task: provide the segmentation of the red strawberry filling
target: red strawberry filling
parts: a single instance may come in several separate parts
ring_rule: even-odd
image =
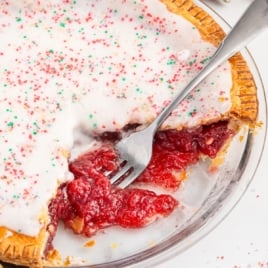
[[[134,188],[121,189],[111,184],[108,177],[104,175],[108,172],[119,170],[119,158],[117,153],[112,146],[114,141],[105,142],[101,148],[85,153],[69,164],[70,171],[74,174],[74,180],[64,184],[59,188],[56,196],[50,203],[49,208],[51,219],[51,223],[48,227],[48,231],[53,230],[49,244],[50,248],[54,233],[54,231],[57,227],[59,220],[63,221],[66,227],[71,228],[75,233],[90,236],[95,234],[98,230],[114,225],[119,225],[126,228],[137,228],[142,227],[153,221],[159,217],[168,216],[178,205],[178,201],[170,195],[165,194],[159,195],[151,191],[142,189]],[[173,130],[161,131],[156,134],[153,147],[153,157],[148,167],[136,181],[140,182],[154,184],[169,189],[174,190],[178,188],[181,182],[178,178],[177,174],[198,161],[201,155],[206,155],[213,159],[227,139],[234,134],[232,130],[228,129],[228,121],[223,121],[206,126],[202,126],[193,130]]]

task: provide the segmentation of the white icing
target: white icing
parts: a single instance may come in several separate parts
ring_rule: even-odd
[[[88,133],[119,130],[129,123],[139,123],[144,124],[151,120],[173,96],[176,91],[180,90],[203,65],[203,61],[212,54],[215,48],[201,40],[199,33],[191,24],[182,18],[167,11],[163,4],[155,0],[125,1],[120,0],[76,1],[22,1],[0,1],[0,36],[1,40],[0,55],[0,84],[1,88],[0,97],[0,225],[31,235],[36,235],[42,224],[39,220],[40,213],[45,210],[59,183],[71,178],[66,157],[62,150],[71,150],[75,139],[74,130],[83,129]],[[209,119],[224,113],[230,108],[230,99],[229,92],[231,85],[230,65],[226,63],[216,71],[187,99],[178,108],[166,123],[175,127],[179,125],[193,126],[199,123],[204,117]]]

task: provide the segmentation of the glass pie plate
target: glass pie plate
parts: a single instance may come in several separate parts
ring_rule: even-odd
[[[257,133],[251,133],[248,128],[243,128],[230,145],[224,163],[218,171],[212,174],[207,172],[209,162],[203,161],[191,168],[189,176],[182,186],[174,195],[179,201],[181,206],[167,218],[163,218],[144,228],[131,230],[118,227],[108,228],[91,238],[85,238],[74,235],[61,225],[54,240],[54,246],[60,253],[62,258],[69,262],[68,267],[92,267],[96,268],[115,267],[151,267],[175,256],[190,247],[215,228],[232,210],[244,194],[253,178],[261,157],[265,141],[267,124],[266,97],[258,70],[249,52],[245,49],[242,53],[252,72],[258,89],[259,109],[259,119],[263,124],[261,128],[257,129]],[[212,15],[216,20],[227,32],[230,28],[226,22],[217,14],[200,1],[194,1]],[[13,267],[8,265],[4,267]]]
[[[90,239],[74,236],[65,229],[60,229],[54,241],[54,246],[60,251],[63,258],[70,257],[71,262],[78,266],[95,267],[143,267],[155,265],[178,254],[191,246],[217,226],[230,212],[239,201],[252,180],[261,156],[266,135],[266,99],[261,80],[256,65],[246,49],[243,54],[253,74],[258,88],[259,110],[259,119],[263,124],[261,128],[257,130],[257,134],[253,134],[246,128],[242,129],[233,141],[229,149],[224,163],[218,172],[213,174],[207,172],[209,163],[203,161],[191,168],[190,175],[182,186],[175,194],[181,205],[176,211],[166,218],[159,220],[145,228],[132,230],[115,227],[109,228]],[[222,27],[228,32],[229,27],[222,18],[199,1],[195,1],[213,16]]]

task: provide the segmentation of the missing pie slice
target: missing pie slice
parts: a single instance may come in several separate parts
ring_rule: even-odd
[[[118,157],[112,146],[123,132],[150,123],[162,108],[206,63],[225,34],[212,17],[190,0],[134,1],[103,0],[99,1],[22,1],[8,0],[0,2],[0,33],[2,42],[0,50],[1,78],[0,109],[1,113],[0,126],[1,161],[0,170],[0,260],[32,267],[41,267],[45,263],[58,264],[53,249],[53,240],[59,219],[69,228],[81,235],[91,236],[101,228],[116,224],[129,228],[145,226],[159,216],[168,216],[179,203],[169,195],[157,195],[150,191],[132,188],[123,190],[111,186],[105,174],[119,168]],[[153,162],[139,180],[144,182],[156,183],[168,189],[178,187],[185,176],[186,166],[194,164],[205,155],[214,159],[224,150],[241,125],[255,126],[258,112],[258,104],[255,82],[243,57],[238,53],[214,72],[182,102],[163,125],[155,140]],[[95,210],[90,202],[94,199],[110,201],[108,206]],[[144,209],[144,218],[134,213],[137,207]],[[97,145],[88,137],[94,137],[98,140]],[[107,212],[107,208],[117,212],[112,215]],[[168,159],[163,167],[162,157]]]

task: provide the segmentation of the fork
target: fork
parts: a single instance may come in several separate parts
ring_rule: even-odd
[[[218,66],[226,61],[233,55],[241,49],[250,41],[268,26],[268,0],[254,0],[230,32],[221,43],[207,64],[190,82],[182,91],[178,92],[174,99],[170,102],[148,126],[142,130],[134,132],[127,136],[122,138],[115,146],[115,148],[119,154],[121,164],[121,168],[110,178],[111,183],[115,184],[121,188],[125,188],[135,180],[144,170],[150,162],[152,155],[152,146],[154,136],[157,130],[178,104],[181,101]]]

